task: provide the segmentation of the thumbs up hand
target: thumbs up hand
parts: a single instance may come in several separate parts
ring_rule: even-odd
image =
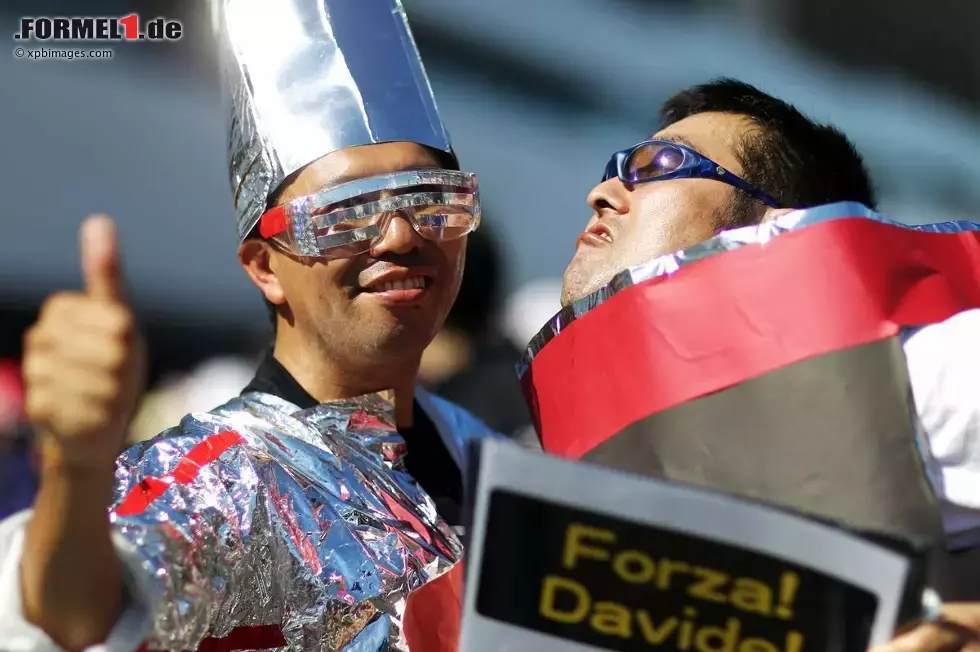
[[[122,281],[117,240],[114,224],[110,218],[102,216],[90,216],[82,225],[80,232],[80,244],[81,262],[85,288],[85,293],[94,298],[122,301]]]
[[[108,217],[92,216],[83,223],[80,234],[81,254],[84,288],[82,292],[60,293],[46,299],[37,322],[26,335],[24,349],[25,410],[30,421],[44,437],[42,449],[46,460],[77,470],[109,469],[122,448],[128,426],[142,392],[145,372],[145,354],[132,311],[124,300],[121,266],[114,223]]]

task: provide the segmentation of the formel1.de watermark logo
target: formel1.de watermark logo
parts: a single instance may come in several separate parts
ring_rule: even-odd
[[[180,21],[158,17],[142,22],[140,16],[134,13],[121,17],[21,17],[19,32],[14,34],[14,39],[20,41],[62,42],[77,41],[135,41],[139,40],[162,41],[175,41],[181,38],[184,28]]]

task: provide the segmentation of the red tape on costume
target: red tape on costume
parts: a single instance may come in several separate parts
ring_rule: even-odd
[[[243,626],[235,628],[228,636],[220,638],[205,638],[195,652],[239,652],[268,649],[285,646],[287,643],[278,625],[267,625],[265,626]],[[157,650],[153,650],[143,645],[137,652],[163,652]]]
[[[980,234],[919,232],[866,219],[838,219],[784,234],[763,245],[749,245],[697,262],[674,273],[630,287],[575,321],[537,354],[523,380],[547,451],[576,459],[639,419],[814,356],[895,336],[902,327],[937,323],[965,310],[980,307]]]
[[[457,652],[459,647],[464,570],[463,562],[458,562],[447,572],[408,594],[403,622],[408,648],[413,652]]]
[[[120,517],[137,515],[142,513],[173,484],[186,485],[194,481],[203,466],[217,460],[228,448],[246,441],[239,433],[229,430],[208,437],[197,444],[184,456],[171,473],[160,478],[148,477],[132,488],[114,511]]]
[[[123,517],[141,514],[172,485],[188,485],[196,479],[202,467],[217,460],[228,449],[245,441],[239,433],[229,430],[208,437],[197,444],[183,457],[171,473],[160,478],[147,477],[133,488],[115,510],[116,514]],[[279,625],[243,626],[235,628],[227,636],[219,638],[208,637],[202,641],[196,652],[228,652],[266,649],[285,646],[286,642]],[[156,652],[145,646],[140,647],[140,652]]]

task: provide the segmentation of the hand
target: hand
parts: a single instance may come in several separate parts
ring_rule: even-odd
[[[127,429],[142,391],[145,372],[145,352],[136,327],[133,314],[123,298],[121,269],[115,227],[108,217],[92,216],[81,226],[80,241],[84,288],[83,292],[59,293],[47,299],[36,323],[26,335],[24,348],[25,410],[28,418],[42,435],[44,462],[62,464],[76,470],[110,468],[122,447]]]
[[[871,652],[980,652],[980,603],[952,603],[944,605],[941,619],[936,622],[922,624],[908,632],[899,636],[889,643],[872,649]]]

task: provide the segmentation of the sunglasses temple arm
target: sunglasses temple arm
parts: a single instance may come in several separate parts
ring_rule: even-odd
[[[772,208],[780,208],[780,204],[776,200],[765,193],[757,189],[741,178],[727,171],[725,171],[721,176],[724,180],[739,189]]]

